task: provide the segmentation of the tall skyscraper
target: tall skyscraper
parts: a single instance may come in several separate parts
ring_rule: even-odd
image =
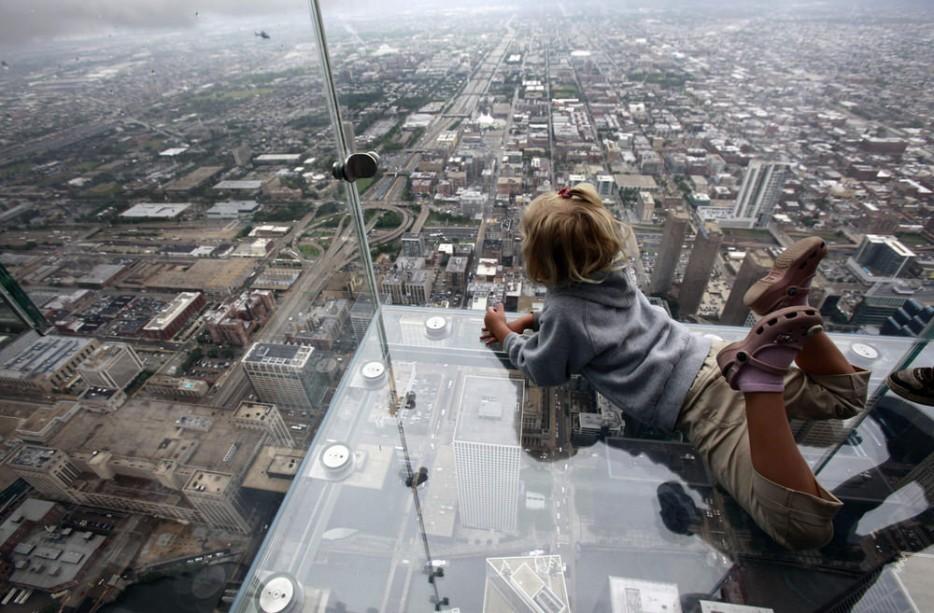
[[[655,208],[655,200],[651,193],[644,191],[639,191],[636,207],[636,214],[640,223],[651,223]]]
[[[609,606],[611,613],[641,613],[647,611],[666,611],[672,613],[681,613],[680,596],[677,584],[645,580],[628,577],[611,576],[609,578]]]
[[[8,467],[15,475],[24,479],[42,495],[57,500],[67,500],[73,502],[79,502],[72,489],[73,484],[77,480],[81,473],[80,469],[74,464],[66,453],[57,449],[32,445],[24,445],[11,456],[6,462]]]
[[[486,560],[486,581],[483,600],[483,613],[526,613],[565,612],[571,610],[564,571],[565,566],[560,555],[525,556],[490,558]]]
[[[679,296],[679,314],[683,316],[695,314],[700,305],[722,241],[722,234],[716,221],[708,221],[700,227],[682,280]]]
[[[83,380],[90,386],[113,389],[124,389],[144,370],[144,364],[131,346],[124,343],[108,342],[96,349],[78,368]]]
[[[934,452],[931,452],[920,462],[904,477],[898,482],[894,489],[898,490],[905,489],[902,493],[905,500],[906,504],[916,503],[923,506],[926,502],[926,498],[932,492],[934,492]],[[913,487],[907,487],[912,484],[916,485]]]
[[[687,214],[680,210],[669,211],[663,231],[662,242],[659,249],[652,277],[651,288],[651,293],[658,294],[667,292],[671,286],[675,269],[679,260],[689,219]]]
[[[240,490],[238,480],[228,473],[203,470],[196,470],[182,491],[188,500],[198,511],[207,523],[212,526],[225,528],[242,533],[249,533],[251,526],[248,515],[240,498]]]
[[[453,443],[458,492],[458,503],[461,524],[467,527],[515,532],[520,491],[519,477],[521,448],[521,423],[520,414],[524,396],[524,381],[502,377],[467,375],[462,383],[457,421]]]
[[[743,302],[743,296],[752,284],[767,274],[773,264],[773,258],[764,250],[759,249],[747,252],[734,281],[731,291],[720,317],[720,324],[743,326],[750,310]]]
[[[775,205],[778,201],[783,186],[790,174],[790,165],[783,162],[770,162],[759,160],[749,162],[734,209],[732,223],[750,228],[766,226]]]
[[[618,195],[618,190],[615,179],[612,175],[603,174],[601,175],[597,175],[596,180],[597,185],[596,185],[598,192],[601,197],[608,198],[613,197]]]
[[[424,306],[429,300],[434,277],[433,271],[425,268],[425,257],[408,257],[400,256],[394,265],[382,278],[380,286],[382,292],[391,297],[392,304]]]
[[[311,359],[314,348],[306,345],[295,345],[259,342],[254,344],[243,358],[242,363],[245,372],[260,400],[267,403],[272,403],[281,408],[305,411],[315,408],[313,401],[313,365]]]
[[[406,233],[401,240],[401,255],[408,257],[425,257],[425,243],[423,235],[420,233],[416,234],[410,233]]]
[[[852,425],[844,421],[834,419],[822,420],[807,420],[791,419],[791,426],[792,432],[799,445],[810,447],[821,450],[831,449],[835,445],[848,437],[852,430]]]
[[[0,331],[18,331],[30,328],[43,334],[50,326],[43,315],[4,266],[0,263]]]
[[[354,303],[350,311],[350,319],[355,339],[358,343],[362,341],[365,336],[370,323],[373,318],[376,311],[376,307],[371,297],[366,294],[361,294]]]
[[[920,555],[920,564],[914,561],[914,556],[906,556],[904,564],[886,566],[880,570],[868,573],[859,579],[849,590],[836,596],[834,600],[824,605],[821,610],[831,613],[872,612],[901,613],[914,613],[924,610],[923,604],[928,588],[921,577],[929,577],[930,568],[923,567],[929,564],[929,557]],[[921,568],[912,568],[907,577],[903,575],[906,565],[919,566]]]
[[[288,426],[275,405],[266,403],[242,401],[230,420],[239,428],[261,431],[266,433],[273,444],[280,447],[294,447],[295,443]]]
[[[909,264],[916,258],[916,254],[899,241],[895,236],[866,234],[863,238],[859,248],[853,259],[860,268],[868,270],[871,275],[882,277],[897,277],[905,266]]]

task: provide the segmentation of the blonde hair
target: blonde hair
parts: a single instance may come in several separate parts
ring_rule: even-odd
[[[593,275],[613,268],[620,258],[623,241],[618,223],[604,206],[596,190],[589,184],[583,183],[562,192],[564,196],[554,192],[541,195],[530,203],[523,215],[521,227],[524,234],[523,251],[527,275],[531,280],[549,286],[558,286],[574,282],[596,282]]]

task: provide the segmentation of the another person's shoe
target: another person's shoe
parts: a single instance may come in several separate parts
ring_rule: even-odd
[[[807,306],[793,306],[770,313],[755,324],[745,339],[727,345],[717,355],[718,366],[732,389],[744,392],[782,392],[784,388],[784,375],[802,347],[806,338],[822,331],[822,319],[817,310]]]
[[[827,252],[826,242],[818,237],[809,237],[798,241],[788,248],[777,258],[771,271],[764,277],[752,285],[744,295],[743,302],[757,315],[762,316],[785,307],[807,305],[807,295],[818,265]]]
[[[890,389],[899,396],[908,400],[929,406],[934,406],[934,367],[917,367],[901,370],[890,374],[887,379],[887,384]]]

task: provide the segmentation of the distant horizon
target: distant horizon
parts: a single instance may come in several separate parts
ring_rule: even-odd
[[[195,29],[200,21],[237,20],[254,23],[257,29],[264,28],[264,20],[294,17],[298,12],[307,17],[307,0],[269,0],[260,3],[253,0],[204,0],[196,5],[180,0],[152,0],[133,7],[119,0],[65,0],[33,0],[0,7],[0,48],[33,43],[64,42],[106,35],[186,29]],[[493,0],[485,4],[470,3],[437,5],[433,0],[355,0],[342,4],[334,0],[322,0],[322,8],[326,19],[358,18],[367,16],[412,15],[421,12],[449,11],[463,9],[501,8],[510,10],[569,11],[577,12],[597,7],[617,11],[628,11],[650,9],[694,12],[731,10],[738,17],[751,17],[761,10],[813,10],[817,12],[839,9],[842,16],[851,17],[864,10],[879,11],[893,19],[907,18],[898,12],[918,9],[934,18],[934,5],[923,0],[897,0],[882,7],[868,0],[853,2],[842,0],[756,0],[752,2],[737,0],[630,0],[620,5],[607,1],[591,0],[570,5],[554,0]]]

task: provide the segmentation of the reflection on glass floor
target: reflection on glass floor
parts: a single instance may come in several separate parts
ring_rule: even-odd
[[[554,389],[537,388],[512,369],[505,357],[486,348],[477,340],[483,313],[385,307],[382,312],[389,343],[389,365],[384,358],[373,325],[352,363],[238,599],[235,610],[386,612],[453,610],[495,613],[511,611],[711,611],[703,601],[724,601],[790,611],[886,610],[911,611],[909,599],[933,568],[924,554],[893,565],[903,554],[924,551],[932,542],[931,496],[934,491],[931,412],[892,396],[884,396],[875,411],[853,432],[847,422],[794,425],[806,456],[815,463],[844,441],[818,477],[845,502],[834,542],[820,551],[790,553],[773,544],[713,482],[691,446],[672,436],[643,428],[595,398],[582,380]],[[874,369],[874,388],[911,343],[903,339],[847,336],[836,339],[854,363]],[[414,400],[391,413],[389,377],[393,374],[400,397],[414,391]],[[744,334],[743,329],[695,326],[696,331],[731,338]],[[932,363],[930,352],[918,362]]]

